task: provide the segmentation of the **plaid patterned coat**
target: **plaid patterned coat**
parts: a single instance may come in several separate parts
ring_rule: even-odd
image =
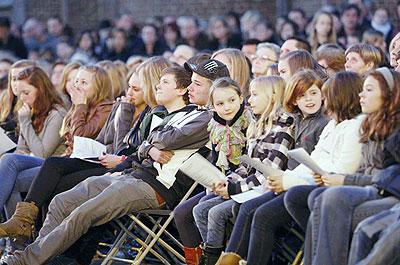
[[[287,167],[288,160],[287,151],[293,148],[294,144],[294,118],[289,114],[282,112],[273,123],[272,129],[267,133],[256,139],[248,142],[248,155],[253,158],[257,158],[265,164],[274,168],[285,170]],[[265,177],[259,172],[241,165],[235,172],[228,177],[228,191],[229,195],[232,195],[246,191],[255,186],[261,185],[265,181]]]

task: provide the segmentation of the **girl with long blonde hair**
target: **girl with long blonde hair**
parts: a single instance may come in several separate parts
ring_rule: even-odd
[[[287,152],[294,145],[293,132],[293,117],[284,112],[282,107],[285,84],[284,80],[277,76],[255,78],[250,84],[250,96],[248,102],[255,117],[251,122],[247,130],[247,154],[251,157],[260,161],[266,165],[275,168],[286,170],[288,161]],[[223,249],[225,226],[232,216],[232,208],[235,203],[230,196],[243,192],[260,185],[266,181],[265,177],[261,174],[253,169],[246,168],[241,162],[235,172],[227,176],[227,181],[215,183],[213,191],[219,196],[200,202],[193,210],[193,215],[200,232],[202,238],[205,243],[203,246],[204,254],[208,264],[215,264],[215,263]],[[242,240],[232,239],[237,242]]]

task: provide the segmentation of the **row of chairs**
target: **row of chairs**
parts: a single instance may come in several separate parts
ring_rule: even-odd
[[[183,255],[183,246],[168,228],[172,226],[172,222],[175,212],[167,209],[158,209],[156,210],[145,210],[134,212],[120,219],[114,221],[118,228],[119,232],[115,240],[112,244],[102,244],[109,247],[108,253],[103,255],[103,260],[101,265],[111,265],[114,261],[136,265],[141,264],[145,261],[150,264],[156,263],[169,265],[170,264],[185,264],[185,259]],[[302,250],[296,251],[305,239],[295,226],[284,228],[282,235],[275,246],[274,264],[283,264],[302,265]],[[188,199],[195,189],[198,183],[195,182],[179,203],[182,203]]]

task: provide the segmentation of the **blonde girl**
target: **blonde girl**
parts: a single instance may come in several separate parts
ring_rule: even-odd
[[[95,138],[102,128],[105,123],[113,105],[111,91],[109,88],[111,87],[111,81],[106,71],[98,66],[83,66],[79,68],[75,81],[75,84],[70,93],[71,99],[73,105],[64,120],[63,126],[61,130],[61,135],[65,138],[66,149],[64,155],[69,155],[72,153],[73,141],[73,136],[79,136],[91,138]]]
[[[245,99],[249,94],[250,71],[249,64],[246,57],[243,52],[237,49],[231,48],[226,48],[217,51],[210,57],[223,63],[227,66],[231,78],[238,84],[241,89],[241,93]]]
[[[255,117],[250,124],[247,133],[247,152],[249,156],[259,160],[266,165],[284,170],[287,166],[288,157],[287,152],[294,145],[293,132],[293,118],[283,111],[282,106],[285,84],[284,80],[278,76],[258,77],[250,83],[250,93],[249,104]],[[232,207],[235,203],[229,196],[246,191],[265,182],[264,176],[254,170],[249,169],[243,165],[239,165],[235,172],[227,176],[229,181],[215,184],[214,191],[219,196],[199,203],[193,210],[194,218],[199,229],[202,238],[204,243],[203,248],[208,264],[215,264],[215,263],[223,249],[225,226],[232,215]],[[239,238],[231,238],[229,242],[236,243],[240,242]],[[241,229],[240,224],[238,229]]]

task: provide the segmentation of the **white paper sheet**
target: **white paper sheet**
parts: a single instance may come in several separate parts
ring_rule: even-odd
[[[237,194],[230,196],[232,197],[230,198],[239,203],[243,203],[247,201],[255,198],[260,196],[266,192],[267,190],[262,186],[257,186],[250,190],[242,193]]]
[[[78,158],[82,159],[99,157],[101,155],[106,152],[106,146],[92,139],[84,137],[74,136],[73,153],[71,154],[71,158]]]
[[[326,171],[322,170],[310,156],[305,149],[301,148],[297,148],[299,149],[295,149],[288,151],[289,158],[290,157],[303,164],[313,171],[313,172],[318,174],[321,175],[326,175],[327,173]]]
[[[216,167],[206,159],[199,154],[195,153],[181,165],[180,170],[188,176],[202,185],[207,188],[211,189],[213,184],[222,181],[226,181],[226,177],[224,173],[223,173]]]
[[[6,134],[4,130],[0,126],[0,154],[3,154],[11,150],[17,146]]]
[[[175,182],[176,178],[175,176],[183,162],[188,159],[188,157],[197,151],[199,149],[183,149],[179,150],[176,150],[172,151],[174,154],[171,159],[168,163],[162,165],[157,162],[153,163],[154,167],[156,168],[158,172],[158,176],[155,178],[159,181],[165,186],[169,189],[173,184]]]
[[[276,169],[266,165],[260,161],[250,157],[247,155],[243,155],[238,158],[241,162],[246,164],[260,172],[265,178],[269,176],[279,176],[283,175],[283,171],[279,169]]]

